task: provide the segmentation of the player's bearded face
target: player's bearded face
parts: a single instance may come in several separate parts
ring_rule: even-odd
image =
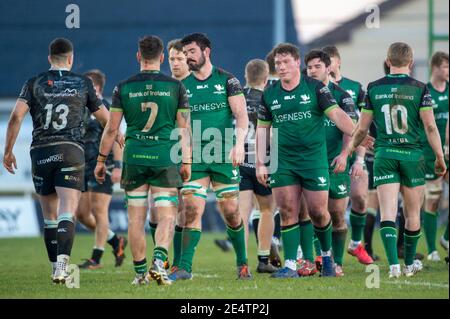
[[[187,62],[189,66],[190,70],[195,71],[199,71],[203,66],[206,62],[204,51],[199,51],[199,55],[196,56],[198,57],[188,57]]]

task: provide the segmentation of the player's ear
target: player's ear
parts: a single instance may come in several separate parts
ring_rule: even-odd
[[[415,65],[415,61],[413,60],[412,59],[408,66],[409,70],[412,71],[413,70]]]
[[[204,51],[206,56],[209,58],[210,58],[211,49],[207,47],[206,47]]]
[[[140,63],[141,63],[141,55],[139,51],[137,51],[136,56],[137,62]]]
[[[165,56],[164,57],[164,53],[161,53],[160,58],[160,64],[163,64]]]
[[[387,66],[390,68],[392,67],[390,66],[392,66],[390,61],[388,60],[390,59],[386,59],[385,61]]]
[[[52,63],[51,57],[49,54],[48,56],[48,61],[51,66]]]
[[[71,68],[73,64],[74,55],[72,54],[70,54],[67,59],[68,66]]]

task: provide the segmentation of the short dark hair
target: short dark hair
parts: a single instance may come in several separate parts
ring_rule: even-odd
[[[181,39],[176,39],[169,41],[167,45],[167,49],[168,53],[171,49],[174,49],[178,51],[183,51],[183,45],[181,41]]]
[[[100,92],[103,92],[104,86],[106,81],[106,77],[104,73],[101,71],[97,69],[93,69],[84,73],[84,75],[92,79],[93,84],[97,86],[99,86]]]
[[[70,40],[69,40],[65,38],[56,38],[50,43],[49,48],[49,54],[52,59],[60,59],[68,54],[73,52],[73,45]]]
[[[322,62],[324,63],[326,67],[329,67],[331,64],[331,59],[329,55],[325,52],[323,50],[315,49],[313,50],[312,50],[306,55],[304,59],[305,61],[305,65],[306,65],[312,60],[317,58]]]
[[[328,54],[330,58],[336,57],[340,59],[341,59],[341,57],[339,51],[337,47],[333,45],[329,45],[324,47],[323,46],[322,51],[323,51]]]
[[[267,55],[265,59],[269,67],[269,73],[272,74],[276,74],[275,64],[274,59],[274,50],[272,49]]]
[[[300,60],[300,52],[298,48],[294,45],[290,43],[281,43],[277,45],[273,50],[274,57],[278,54],[289,54],[296,60]]]
[[[143,59],[148,61],[152,61],[158,59],[162,53],[164,49],[163,43],[161,39],[157,36],[152,35],[149,35],[145,36],[139,40],[139,51]]]
[[[267,63],[264,60],[258,59],[253,59],[247,63],[245,70],[246,78],[249,84],[252,85],[265,84],[263,83],[268,76],[269,70]]]
[[[193,42],[194,42],[199,46],[202,51],[206,48],[210,48],[211,50],[211,42],[206,35],[207,34],[201,33],[193,33],[184,37],[181,41],[182,45],[184,46],[188,45]]]
[[[434,53],[431,59],[431,67],[439,67],[445,62],[449,63],[449,54],[441,51],[439,51]]]

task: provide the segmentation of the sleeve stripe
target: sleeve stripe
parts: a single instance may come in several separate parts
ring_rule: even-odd
[[[271,125],[272,122],[270,121],[266,121],[258,119],[257,122],[258,126],[259,124],[264,125]]]
[[[123,109],[121,108],[114,107],[110,107],[110,112],[123,112]]]
[[[338,107],[338,105],[336,104],[334,104],[330,106],[324,110],[324,113],[327,114],[332,110]]]
[[[421,106],[423,107],[419,107],[419,109],[420,111],[433,110],[433,107],[427,106]]]
[[[244,96],[244,93],[242,92],[232,95],[227,96],[229,97],[236,96]]]
[[[364,113],[366,113],[373,114],[373,110],[362,108],[361,112]]]
[[[191,110],[187,108],[180,108],[182,109],[177,109],[177,112],[188,112]]]

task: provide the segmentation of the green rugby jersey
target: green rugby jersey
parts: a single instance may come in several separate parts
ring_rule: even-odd
[[[357,106],[359,112],[362,109],[365,103],[365,93],[362,87],[361,83],[352,80],[344,77],[342,77],[341,80],[337,81],[338,86],[347,92],[352,98],[354,102],[355,106]]]
[[[433,100],[433,109],[437,127],[441,138],[442,148],[445,143],[445,136],[446,124],[448,119],[449,109],[449,85],[447,81],[446,88],[443,92],[437,91],[432,85],[431,83],[428,83],[427,86]],[[425,132],[423,132],[422,137],[423,148],[424,152],[424,156],[426,160],[435,161],[435,156],[433,151],[427,140]]]
[[[423,128],[419,111],[424,110],[432,109],[433,102],[427,86],[423,83],[414,79],[407,75],[403,74],[397,74],[395,75],[389,75],[369,84],[366,99],[366,104],[362,111],[373,113],[375,124],[377,128],[377,138],[375,142],[375,157],[408,161],[416,161],[423,158],[421,139]]]
[[[343,138],[343,133],[340,129],[336,127],[335,123],[326,117],[324,122],[326,130],[326,142],[327,148],[328,164],[330,165],[334,158],[336,158],[340,154],[342,150]],[[352,120],[356,123],[358,119],[355,108],[354,102],[350,94],[345,91],[337,85],[331,82],[330,82],[328,86],[332,95],[336,99],[337,103],[341,109],[349,115]],[[347,168],[349,164],[347,161]]]
[[[231,74],[219,68],[213,66],[211,75],[206,80],[200,80],[192,73],[182,81],[186,89],[190,107],[193,136],[193,161],[196,163],[203,163],[204,161],[202,154],[204,150],[213,157],[213,162],[231,162],[228,158],[228,154],[234,143],[234,127],[233,122],[234,118],[228,100],[229,97],[243,94],[243,89],[238,79]]]
[[[185,89],[181,82],[157,71],[143,71],[118,84],[114,89],[111,110],[123,112],[127,126],[123,161],[129,164],[152,166],[170,166],[174,165],[170,157],[171,149],[178,140],[170,140],[171,132],[177,127],[176,120],[177,112],[189,112],[189,105]]]
[[[325,113],[338,106],[328,87],[316,80],[306,76],[302,76],[299,85],[291,91],[284,90],[279,80],[264,91],[263,100],[258,113],[258,124],[271,124],[278,132],[278,168],[301,170],[324,168],[328,168],[325,127],[324,125]]]

